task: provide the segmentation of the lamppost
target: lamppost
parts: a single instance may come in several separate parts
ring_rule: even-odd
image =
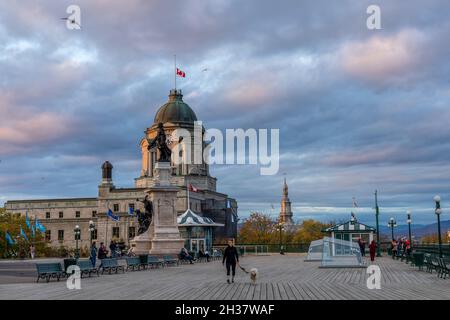
[[[413,246],[411,232],[411,225],[412,221],[411,216],[411,210],[407,210],[407,220],[409,236],[410,246],[410,252],[412,252]]]
[[[440,203],[441,199],[439,195],[437,195],[432,199],[434,200],[436,205],[435,210],[435,214],[437,215],[438,225],[438,233],[439,251],[439,255],[442,259],[442,245],[441,232],[440,219],[440,215],[442,212],[440,205]]]
[[[377,199],[377,190],[375,190],[375,201],[376,219],[376,224],[377,242],[377,252],[376,256],[379,257],[381,257],[381,247],[380,243],[379,224],[379,209]]]
[[[395,218],[391,217],[388,223],[388,227],[392,228],[391,229],[391,239],[394,239],[394,227],[398,226],[396,224]]]
[[[95,225],[93,221],[91,219],[89,222],[90,241],[90,245],[92,248],[93,233],[95,230]]]
[[[80,225],[76,225],[74,229],[75,238],[76,242],[75,259],[78,259],[80,255],[79,254],[78,243],[79,237],[80,239],[81,230],[79,226]]]
[[[280,254],[284,255],[284,252],[282,244],[282,232],[284,229],[284,224],[283,222],[279,222],[276,226],[276,227],[279,231],[279,240]]]

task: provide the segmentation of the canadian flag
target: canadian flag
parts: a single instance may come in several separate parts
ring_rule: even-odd
[[[185,76],[186,76],[184,71],[183,71],[178,68],[176,70],[176,74],[181,77],[185,78]]]
[[[189,191],[195,192],[199,192],[200,190],[196,188],[191,184],[189,184],[188,189],[189,187]]]

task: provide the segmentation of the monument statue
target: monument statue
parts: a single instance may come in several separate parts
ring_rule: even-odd
[[[170,162],[171,158],[171,151],[167,144],[166,137],[163,127],[163,123],[158,123],[158,130],[157,135],[153,140],[149,141],[148,150],[152,149],[156,146],[158,148],[159,152],[159,159],[156,161],[163,162]]]
[[[144,205],[145,212],[143,214],[140,210],[136,210],[136,212],[138,219],[139,226],[138,231],[138,235],[139,235],[147,231],[152,221],[153,213],[153,206],[152,201],[148,200],[148,195],[146,195],[144,199],[145,200],[140,201],[142,200],[136,199],[136,200],[143,203]]]

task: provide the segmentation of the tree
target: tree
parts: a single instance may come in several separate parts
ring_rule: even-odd
[[[44,239],[44,236],[38,231],[36,231],[34,236],[26,224],[26,218],[18,214],[6,213],[5,208],[0,208],[0,258],[6,258],[17,257],[24,258],[29,256],[30,245],[34,243],[36,255],[42,254],[47,249],[47,244]],[[7,243],[6,238],[6,233],[7,231],[15,242],[13,245]],[[28,239],[27,241],[23,236],[20,235],[20,229],[21,227]],[[33,224],[33,221],[29,222]]]
[[[311,219],[308,220],[304,220],[299,227],[293,237],[293,242],[298,243],[309,243],[312,241],[317,240],[323,238],[324,234],[321,230],[332,225],[332,223],[324,223]]]
[[[242,227],[239,232],[238,237],[238,242],[243,243],[262,244],[273,243],[276,239],[275,223],[269,216],[262,213],[256,212],[252,212],[249,218],[245,219]]]

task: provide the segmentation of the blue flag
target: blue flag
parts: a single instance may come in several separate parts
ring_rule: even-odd
[[[8,231],[6,231],[5,237],[8,244],[13,245],[15,242],[12,238]]]
[[[119,221],[120,219],[120,217],[119,216],[115,216],[110,208],[107,213],[107,216],[111,218],[111,219],[115,221]]]
[[[28,239],[25,233],[22,228],[21,226],[20,229],[20,233],[24,238],[27,242],[28,240]]]
[[[30,230],[31,226],[28,216],[28,209],[26,212],[26,221],[25,221],[28,228],[29,228]]]
[[[35,227],[34,223],[31,227],[31,233],[33,238],[35,238]]]
[[[46,229],[38,220],[36,217],[35,224],[35,229],[40,231],[41,233],[45,233]]]
[[[130,206],[129,209],[129,215],[134,215],[134,208]]]

